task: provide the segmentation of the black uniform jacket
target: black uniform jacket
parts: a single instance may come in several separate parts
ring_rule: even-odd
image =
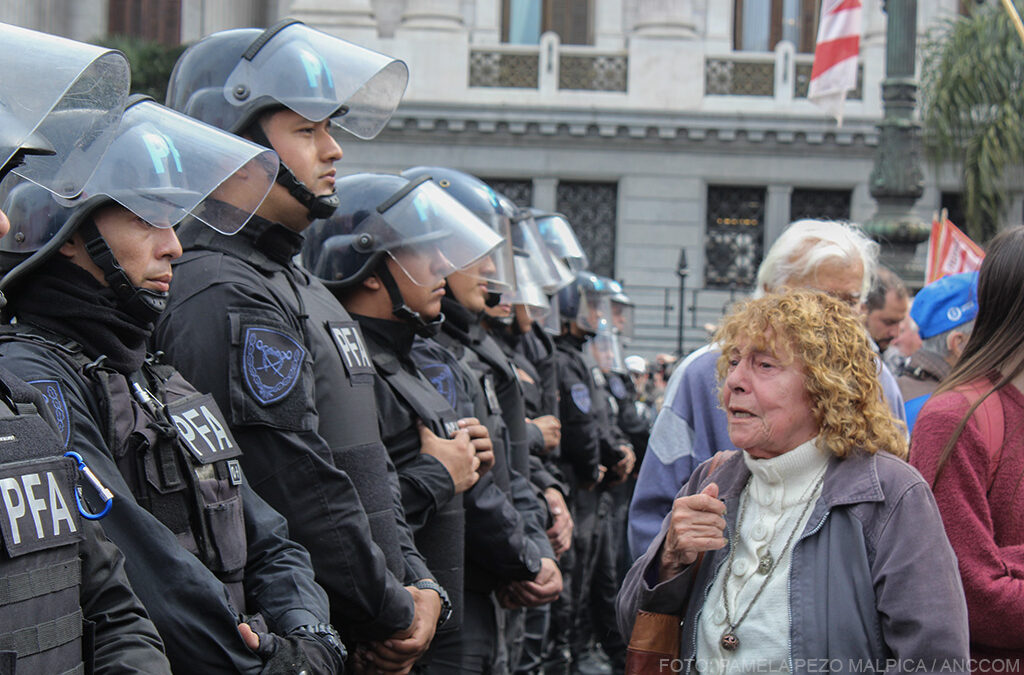
[[[86,647],[82,656],[91,662],[91,671],[101,675],[108,673],[170,675],[170,666],[163,652],[163,645],[156,629],[130,585],[124,569],[124,555],[105,535],[98,521],[83,520],[79,521],[81,537],[77,547],[80,560],[80,579],[78,583],[78,601],[86,626]],[[31,404],[56,430],[56,425],[40,392],[0,367],[0,391],[16,405]],[[19,600],[13,591],[8,593],[3,612],[31,611],[35,621],[40,621],[44,611],[36,611],[31,600]],[[0,560],[0,576],[6,580],[7,558]],[[0,455],[0,465],[16,459],[3,451]],[[52,441],[53,448],[59,448],[62,443],[55,432]],[[37,452],[44,451],[35,445],[33,455]]]
[[[273,632],[284,634],[299,626],[328,620],[327,596],[314,581],[308,553],[289,539],[286,521],[243,482],[241,486],[244,531],[247,543],[244,576],[246,609],[232,607],[224,583],[180,543],[176,535],[136,501],[131,488],[119,470],[110,443],[130,448],[129,439],[107,439],[108,421],[119,414],[105,410],[94,386],[75,365],[46,345],[23,342],[8,342],[0,346],[4,364],[21,378],[40,387],[53,388],[55,401],[49,406],[64,416],[65,447],[79,452],[102,483],[116,495],[114,505],[102,522],[105,532],[125,554],[127,576],[163,638],[174,671],[186,673],[259,673],[263,661],[245,645],[236,627],[241,619],[236,610],[262,614]],[[111,378],[125,378],[123,374],[111,373]]]
[[[406,322],[354,315],[362,327],[367,346],[377,372],[374,389],[382,437],[398,471],[406,514],[415,534],[415,540],[433,575],[447,591],[453,608],[452,616],[441,629],[448,632],[458,629],[461,624],[463,606],[465,513],[462,494],[457,494],[450,474],[441,462],[432,456],[421,452],[420,422],[441,438],[450,438],[457,430],[458,415],[415,366],[410,356],[416,329]]]
[[[476,374],[460,361],[456,354],[432,339],[417,338],[412,351],[412,359],[461,417],[477,417],[488,429],[495,455],[494,467],[463,495],[466,514],[466,587],[473,591],[487,593],[504,583],[517,580],[533,579],[540,568],[541,551],[527,536],[523,516],[516,510],[512,493],[513,474],[520,483],[522,479],[509,466],[505,438],[507,431],[499,415],[490,414],[485,394],[476,378]]]
[[[596,395],[590,370],[583,358],[582,350],[584,339],[565,333],[555,340],[559,388],[559,418],[562,424],[561,459],[569,470],[567,477],[576,485],[592,485],[598,479],[601,456],[600,431],[594,401]]]
[[[558,416],[558,390],[553,341],[544,332],[521,334],[509,327],[491,324],[489,331],[515,369],[520,381],[526,416],[531,419],[548,415]],[[557,461],[560,455],[558,448],[548,451],[540,429],[532,424],[527,424],[530,441],[530,482],[542,490],[555,488],[568,497],[568,489]],[[524,343],[530,343],[530,348],[524,348]],[[534,363],[534,357],[540,365]]]
[[[530,484],[530,463],[528,427],[520,384],[514,369],[499,346],[480,324],[480,318],[449,295],[442,299],[442,306],[446,319],[436,340],[439,344],[460,355],[460,359],[475,375],[480,388],[484,390],[484,400],[489,416],[498,416],[505,425],[505,450],[509,468],[509,493],[517,510],[522,514],[526,536],[538,549],[542,557],[555,558],[546,534],[549,517],[546,501]]]
[[[254,489],[287,518],[292,536],[309,550],[318,579],[331,599],[331,621],[348,640],[382,639],[410,626],[414,614],[411,596],[402,586],[430,575],[406,525],[394,469],[380,440],[372,391],[373,371],[357,326],[329,291],[292,261],[302,242],[301,235],[255,216],[242,231],[229,238],[193,221],[178,226],[185,254],[175,263],[170,305],[155,327],[154,344],[197,386],[212,393],[245,451],[242,461]]]

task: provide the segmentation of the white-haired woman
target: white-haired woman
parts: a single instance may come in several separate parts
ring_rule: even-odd
[[[664,403],[653,426],[646,454],[640,469],[629,514],[629,545],[634,558],[642,554],[657,532],[662,520],[671,508],[673,497],[698,465],[718,451],[730,448],[724,412],[719,409],[716,397],[715,364],[719,355],[718,346],[711,344],[690,355],[674,372],[667,386]],[[785,288],[808,288],[824,292],[857,309],[869,289],[877,264],[878,246],[855,225],[832,221],[800,220],[791,224],[772,245],[759,268],[755,297]],[[903,400],[895,379],[887,368],[881,372],[885,400],[896,419],[905,420]]]

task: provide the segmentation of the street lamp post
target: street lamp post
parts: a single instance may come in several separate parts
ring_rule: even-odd
[[[877,202],[876,213],[863,228],[882,245],[881,259],[913,287],[923,282],[923,266],[915,257],[916,245],[929,237],[930,227],[914,211],[913,206],[923,193],[923,176],[921,168],[921,143],[920,124],[914,119],[918,87],[915,76],[917,0],[884,0],[883,8],[888,17],[886,40],[886,76],[882,84],[882,93],[884,116],[879,128],[879,137],[874,166],[869,179],[870,192]]]
[[[683,357],[684,337],[685,309],[685,281],[688,274],[688,264],[685,248],[681,248],[680,254],[676,269],[676,273],[680,280],[679,285],[679,298],[678,317],[677,340],[677,355]]]

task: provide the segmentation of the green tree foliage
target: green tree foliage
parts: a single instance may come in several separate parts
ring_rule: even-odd
[[[168,82],[175,63],[187,46],[183,44],[171,46],[154,41],[135,37],[119,36],[109,36],[96,41],[100,45],[120,50],[126,55],[131,66],[131,92],[149,95],[160,104],[164,102]]]
[[[951,20],[930,36],[924,47],[922,78],[922,111],[927,149],[932,159],[952,161],[962,169],[963,197],[966,222],[961,224],[975,241],[984,242],[998,232],[1007,204],[1004,177],[1007,169],[1024,164],[1024,47],[999,1],[976,6],[969,15]]]

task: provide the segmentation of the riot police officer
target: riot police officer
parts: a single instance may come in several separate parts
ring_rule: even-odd
[[[505,584],[499,595],[506,609],[503,642],[509,667],[515,668],[522,642],[524,607],[549,604],[562,589],[561,572],[545,532],[548,519],[546,504],[530,484],[529,439],[521,390],[514,370],[496,343],[488,335],[480,323],[488,292],[510,289],[515,282],[511,230],[515,207],[474,176],[445,167],[416,167],[404,171],[402,175],[413,180],[427,177],[494,229],[506,242],[474,266],[450,274],[442,307],[446,320],[436,338],[439,345],[457,354],[471,370],[485,394],[488,416],[498,419],[505,429],[503,436],[510,469],[508,490],[515,506],[522,514],[527,535],[542,553],[541,569],[533,580]]]
[[[153,340],[183,372],[212,393],[227,416],[232,431],[248,448],[242,461],[255,489],[288,519],[292,535],[310,551],[319,581],[330,594],[332,618],[346,640],[394,671],[407,671],[430,644],[442,607],[443,595],[415,546],[402,509],[399,483],[380,437],[372,390],[372,371],[358,326],[320,282],[293,262],[311,220],[332,214],[337,204],[334,164],[343,153],[328,131],[335,124],[362,138],[372,138],[386,123],[404,91],[408,74],[405,64],[288,20],[264,30],[241,29],[218,32],[191,46],[178,61],[169,84],[167,104],[184,113],[275,149],[283,165],[267,198],[241,234],[228,238],[188,220],[179,229],[185,253],[175,266],[176,284],[169,313],[158,321]]]
[[[327,596],[316,583],[307,552],[287,538],[286,522],[250,489],[237,461],[242,451],[213,399],[196,391],[178,372],[148,354],[145,346],[154,320],[164,308],[171,279],[170,261],[182,252],[172,228],[187,212],[200,217],[218,213],[217,227],[235,232],[261,201],[276,171],[277,158],[269,151],[207,127],[144,98],[129,101],[113,141],[71,208],[24,210],[41,217],[19,220],[1,243],[7,260],[19,262],[2,280],[11,291],[10,313],[18,321],[0,333],[0,350],[7,366],[42,390],[67,447],[76,450],[118,502],[105,519],[105,530],[126,553],[128,575],[163,636],[172,666],[181,672],[226,673],[342,672],[344,651],[330,624]],[[9,202],[35,201],[38,188],[26,182],[13,189]]]
[[[500,555],[512,543],[500,537],[489,548],[464,554],[465,528],[479,518],[488,519],[487,526],[509,533],[501,520],[507,515],[484,502],[488,495],[470,491],[494,459],[489,432],[476,418],[459,418],[449,397],[439,392],[417,367],[410,354],[417,333],[433,333],[442,320],[440,309],[446,275],[486,255],[502,240],[429,180],[410,181],[397,175],[359,174],[338,181],[341,205],[333,218],[313,224],[303,252],[303,262],[332,289],[360,325],[377,374],[375,391],[384,441],[399,471],[407,517],[415,529],[417,545],[451,596],[454,612],[451,624],[440,631],[426,657],[429,672],[488,672],[493,660],[475,654],[481,617],[474,603],[488,599],[462,593],[465,556],[500,564],[487,572],[532,575],[540,565],[536,557],[509,561]]]
[[[91,514],[84,519],[76,505],[74,462],[61,456],[63,449],[41,392],[0,367],[0,434],[8,440],[0,451],[0,485],[4,495],[0,523],[4,536],[0,551],[0,573],[5,589],[0,608],[0,670],[11,673],[68,672],[85,669],[97,673],[170,673],[160,638],[126,578],[123,555],[105,536]],[[16,167],[49,188],[69,195],[80,191],[94,162],[110,142],[128,91],[128,64],[121,53],[0,24],[0,60],[10,68],[0,92],[0,180]],[[0,209],[0,238],[6,235],[11,224]],[[57,527],[34,527],[35,521]]]

